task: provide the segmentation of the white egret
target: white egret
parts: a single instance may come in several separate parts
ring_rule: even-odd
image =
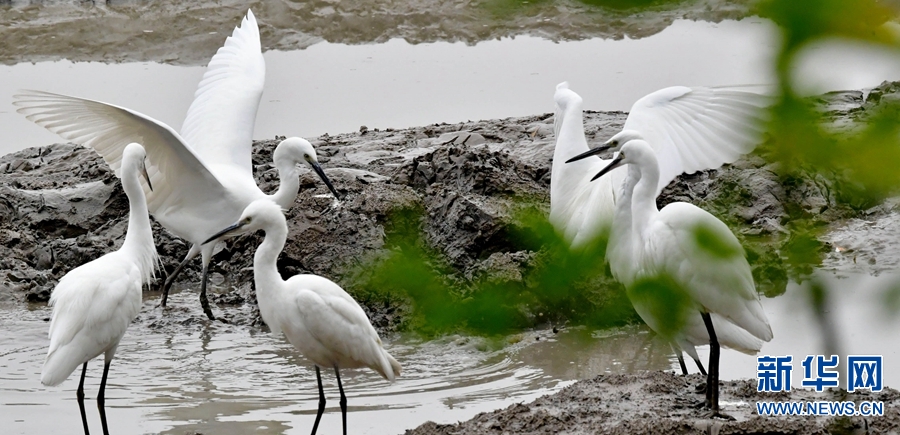
[[[299,190],[299,164],[308,163],[337,198],[338,194],[320,166],[314,149],[308,141],[295,137],[283,140],[275,149],[273,157],[280,179],[279,190],[268,196],[255,183],[251,161],[252,133],[265,79],[265,65],[261,50],[258,27],[254,16],[250,10],[247,15],[211,60],[189,109],[180,135],[166,124],[132,110],[97,101],[37,91],[24,91],[15,97],[15,103],[27,118],[70,141],[87,145],[97,151],[118,175],[124,144],[137,141],[143,144],[149,157],[148,171],[156,190],[146,192],[149,211],[168,231],[193,243],[186,256],[165,282],[161,304],[165,308],[169,287],[186,263],[200,254],[202,258],[201,303],[208,318],[214,319],[206,294],[208,267],[214,246],[200,246],[211,234],[208,228],[232,224],[252,200],[268,197],[286,209],[292,205]]]
[[[641,138],[651,144],[661,161],[659,192],[679,174],[714,168],[735,161],[762,141],[762,122],[768,97],[751,92],[729,88],[693,88],[677,86],[661,89],[640,99],[632,107],[621,132],[609,139],[605,144],[612,145],[622,144],[633,138]],[[556,142],[551,173],[551,223],[577,249],[611,227],[618,189],[627,175],[624,169],[614,171],[592,184],[590,178],[609,162],[599,158],[564,164],[567,160],[589,151],[583,125],[582,98],[570,89],[567,82],[558,84],[554,97],[556,106],[555,117]]]
[[[139,144],[133,143],[126,146],[122,152],[121,171],[122,185],[130,204],[127,233],[120,249],[71,270],[58,282],[51,295],[50,304],[53,308],[49,331],[50,345],[41,375],[43,385],[54,386],[60,384],[81,364],[82,372],[77,392],[85,433],[88,429],[83,403],[85,374],[88,361],[100,355],[104,354],[104,367],[97,400],[104,434],[108,434],[104,405],[105,389],[109,368],[120,341],[129,325],[140,311],[142,296],[142,284],[150,281],[155,272],[158,260],[150,225],[145,197],[139,178],[140,173],[149,181],[145,165],[145,151]]]
[[[627,278],[630,288],[639,278],[668,277],[684,290],[699,313],[707,332],[710,346],[709,372],[707,379],[707,398],[713,412],[718,414],[719,328],[725,326],[745,331],[757,340],[770,341],[774,335],[759,300],[749,265],[746,260],[742,246],[726,225],[709,213],[689,203],[675,202],[658,211],[656,204],[660,174],[660,168],[655,152],[646,141],[635,139],[625,143],[616,157],[592,178],[597,179],[623,165],[631,165],[627,182],[623,185],[622,200],[617,206],[614,226],[621,227],[630,222],[632,228],[609,252],[615,256],[624,253],[632,264]],[[706,232],[720,250],[714,250],[702,245],[697,231]],[[682,336],[697,336],[689,330],[697,325],[689,321],[680,332]],[[711,315],[720,315],[721,322],[714,322]]]
[[[554,98],[556,103],[555,128],[557,137],[551,177],[551,222],[576,250],[611,229],[607,257],[614,276],[627,287],[631,279],[631,257],[627,249],[622,249],[630,224],[620,220],[624,228],[615,227],[616,203],[628,189],[619,190],[627,178],[625,168],[613,170],[592,184],[591,177],[608,164],[609,160],[583,158],[634,139],[646,138],[660,155],[666,156],[657,188],[658,193],[678,175],[721,166],[752,150],[761,140],[761,126],[768,98],[759,94],[735,89],[672,87],[659,90],[640,99],[633,106],[622,131],[604,143],[607,147],[589,149],[583,128],[582,99],[563,82],[558,85]],[[757,352],[762,343],[745,332],[713,315],[713,321],[719,328],[724,345],[746,352]],[[694,346],[709,342],[705,327],[699,317],[690,319],[685,335],[675,343],[691,356],[701,372],[705,373]],[[628,295],[635,309],[647,325],[659,333],[659,322],[642,301]],[[683,373],[687,373],[680,350],[675,350]]]
[[[260,315],[273,333],[283,332],[291,344],[315,364],[319,395],[318,411],[312,432],[315,434],[326,404],[319,368],[334,368],[338,383],[343,426],[343,434],[347,434],[346,415],[347,403],[340,377],[339,369],[369,367],[391,382],[400,375],[401,366],[383,347],[381,340],[360,305],[337,284],[321,276],[306,274],[293,276],[285,282],[277,270],[276,261],[286,242],[287,232],[286,221],[281,208],[269,199],[259,199],[248,205],[236,223],[216,233],[205,244],[221,237],[263,230],[266,236],[254,255],[254,278]]]

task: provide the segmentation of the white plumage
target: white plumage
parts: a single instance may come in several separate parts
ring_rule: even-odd
[[[273,333],[283,333],[291,344],[315,364],[320,395],[319,410],[313,431],[314,435],[324,409],[325,401],[318,367],[334,368],[341,393],[341,405],[346,435],[346,401],[340,379],[339,369],[369,367],[391,382],[400,374],[401,368],[398,362],[385,350],[377,333],[359,304],[337,284],[321,276],[306,274],[293,276],[285,282],[277,270],[276,261],[286,242],[287,232],[286,220],[280,207],[269,199],[259,199],[247,206],[237,223],[224,229],[210,238],[207,243],[223,236],[263,230],[266,236],[254,255],[254,278],[260,314]]]
[[[617,277],[629,286],[629,296],[633,298],[632,287],[637,280],[644,278],[669,277],[686,291],[696,311],[688,313],[687,324],[670,336],[683,347],[693,350],[693,346],[701,344],[704,337],[711,346],[709,378],[708,383],[714,389],[709,392],[713,410],[718,412],[718,341],[732,340],[731,346],[752,353],[756,342],[772,340],[772,331],[758,298],[751,272],[740,243],[726,225],[707,212],[691,204],[678,202],[669,204],[660,211],[655,206],[660,173],[655,153],[647,142],[635,139],[625,143],[620,152],[597,176],[607,173],[622,165],[630,165],[615,215],[613,236],[608,249],[611,267],[625,258],[629,267],[618,266]],[[638,312],[651,323],[659,319],[647,312],[652,301],[632,300]],[[709,316],[718,340],[711,340],[712,335],[702,316]],[[709,238],[711,246],[701,244],[700,233]]]
[[[288,138],[278,145],[273,156],[281,180],[278,191],[268,196],[258,188],[253,177],[251,158],[252,133],[265,79],[265,65],[261,50],[257,21],[249,10],[247,16],[212,59],[189,109],[180,135],[168,125],[130,109],[92,100],[38,91],[25,91],[15,96],[15,104],[27,118],[70,141],[88,146],[96,150],[119,176],[124,144],[137,141],[145,147],[150,163],[147,168],[154,191],[145,190],[149,212],[168,230],[193,244],[185,259],[167,279],[162,302],[165,307],[169,286],[185,264],[199,253],[202,257],[203,275],[201,286],[201,301],[208,317],[214,319],[206,298],[207,267],[213,250],[212,245],[201,248],[202,242],[212,234],[210,228],[223,227],[233,222],[250,202],[267,196],[286,209],[292,205],[299,190],[299,164],[309,163],[333,193],[338,195],[319,165],[315,151],[309,142],[300,138]]]
[[[61,384],[80,364],[84,368],[77,395],[83,414],[83,383],[87,362],[102,354],[105,362],[98,400],[105,432],[106,426],[103,398],[109,366],[119,343],[128,326],[139,313],[142,299],[142,284],[152,280],[158,261],[143,192],[138,175],[144,170],[145,152],[140,145],[133,143],[124,147],[121,168],[122,185],[130,204],[128,227],[124,242],[119,250],[112,252],[72,270],[61,279],[51,294],[50,304],[53,308],[49,331],[50,345],[41,375],[41,383],[50,386]]]
[[[762,139],[762,123],[768,98],[756,93],[726,88],[691,88],[679,86],[662,89],[640,99],[633,106],[622,131],[611,138],[601,147],[589,150],[583,129],[582,100],[565,82],[558,85],[555,95],[556,106],[555,127],[557,138],[551,177],[551,222],[576,249],[592,241],[605,231],[610,231],[607,259],[614,277],[628,287],[635,275],[633,254],[630,250],[630,208],[617,209],[616,204],[627,194],[630,202],[630,189],[637,181],[637,168],[617,168],[592,183],[592,177],[611,162],[599,158],[585,159],[605,149],[620,146],[632,139],[645,139],[661,158],[659,166],[660,176],[655,190],[657,194],[678,175],[716,167],[732,162],[755,147]],[[712,314],[712,321],[717,327],[723,345],[747,353],[756,353],[763,343],[742,329],[722,320],[718,314]],[[695,346],[709,343],[709,338],[701,317],[690,317],[675,343],[695,360],[703,372]],[[629,298],[640,316],[653,330],[660,331],[659,319],[655,319],[648,306],[650,301],[642,301],[629,294]]]
[[[692,88],[678,86],[661,89],[640,99],[632,107],[622,131],[605,142],[615,147],[632,139],[641,138],[649,142],[660,159],[660,179],[657,191],[661,190],[680,174],[715,168],[735,160],[755,147],[762,139],[762,122],[769,99],[761,94],[728,88]],[[598,158],[582,160],[566,164],[568,160],[590,151],[583,129],[582,98],[570,89],[566,81],[558,85],[554,97],[556,105],[555,118],[556,141],[551,174],[551,205],[550,220],[574,247],[583,246],[610,228],[618,190],[625,178],[626,170],[620,169],[593,183],[589,182],[609,161]]]

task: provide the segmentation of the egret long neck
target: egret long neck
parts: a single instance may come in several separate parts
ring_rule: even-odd
[[[607,259],[614,277],[621,282],[627,285],[630,280],[633,254],[632,247],[632,203],[634,189],[641,177],[640,170],[633,165],[628,165],[628,173],[621,187],[620,193],[617,199],[607,253]]]
[[[274,162],[279,175],[279,187],[277,191],[270,196],[274,202],[286,210],[291,208],[298,194],[300,185],[299,178],[299,171],[294,162],[283,159],[276,158]]]
[[[559,209],[563,202],[572,195],[575,186],[579,180],[572,178],[580,174],[584,176],[586,169],[597,161],[592,158],[566,164],[566,160],[589,150],[583,128],[583,117],[581,103],[577,101],[570,101],[562,113],[562,120],[557,135],[552,166],[551,179],[551,214],[554,209]]]
[[[127,232],[121,249],[136,252],[144,281],[148,281],[155,271],[157,256],[150,223],[146,199],[136,171],[123,171],[122,182],[123,189],[129,201],[129,218]]]
[[[254,256],[254,276],[256,283],[256,290],[261,304],[264,299],[271,297],[273,291],[283,285],[284,282],[277,269],[276,262],[278,257],[282,251],[286,241],[287,233],[287,229],[286,224],[282,223],[281,225],[270,225],[265,228],[265,236],[264,240],[258,247]]]
[[[649,228],[650,222],[659,212],[656,203],[656,191],[659,181],[660,172],[657,160],[655,156],[651,154],[647,154],[639,165],[640,179],[635,186],[632,201],[632,235],[643,240],[643,235],[642,230]]]

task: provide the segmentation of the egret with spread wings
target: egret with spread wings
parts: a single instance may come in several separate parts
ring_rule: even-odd
[[[337,198],[337,193],[320,166],[314,149],[308,141],[296,137],[285,139],[276,147],[273,156],[275,166],[279,172],[280,186],[274,194],[268,195],[261,191],[253,177],[251,161],[252,134],[265,79],[265,63],[262,55],[257,22],[251,11],[211,60],[188,111],[181,134],[162,122],[132,110],[102,102],[38,91],[25,91],[15,96],[15,103],[27,118],[70,141],[88,146],[96,150],[119,176],[123,150],[129,142],[143,144],[149,158],[148,171],[155,190],[145,190],[149,211],[168,231],[193,243],[185,258],[166,280],[162,302],[165,307],[169,288],[186,263],[200,254],[202,258],[201,303],[207,316],[214,319],[206,294],[208,267],[214,245],[201,246],[211,234],[209,227],[224,226],[233,222],[251,201],[267,196],[286,209],[292,205],[299,190],[299,164],[309,164]]]

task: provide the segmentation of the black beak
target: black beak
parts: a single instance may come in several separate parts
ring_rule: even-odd
[[[245,225],[241,223],[236,223],[220,231],[206,240],[202,244],[206,244],[217,239],[226,234],[241,228]]]
[[[611,163],[604,168],[590,180],[593,181],[604,175],[617,167],[622,166],[622,162],[624,159],[624,155],[620,153],[613,159]]]
[[[332,184],[319,164],[315,162],[310,162],[310,164],[315,172],[316,172],[329,189],[338,200],[342,199],[341,197]]]
[[[152,192],[153,188],[151,183],[150,178],[146,169],[146,163],[142,161],[141,172],[142,174],[146,180],[149,188]]]
[[[611,148],[611,145],[601,145],[601,146],[591,149],[588,151],[571,158],[564,163],[569,163],[583,159],[591,156],[596,155]]]

